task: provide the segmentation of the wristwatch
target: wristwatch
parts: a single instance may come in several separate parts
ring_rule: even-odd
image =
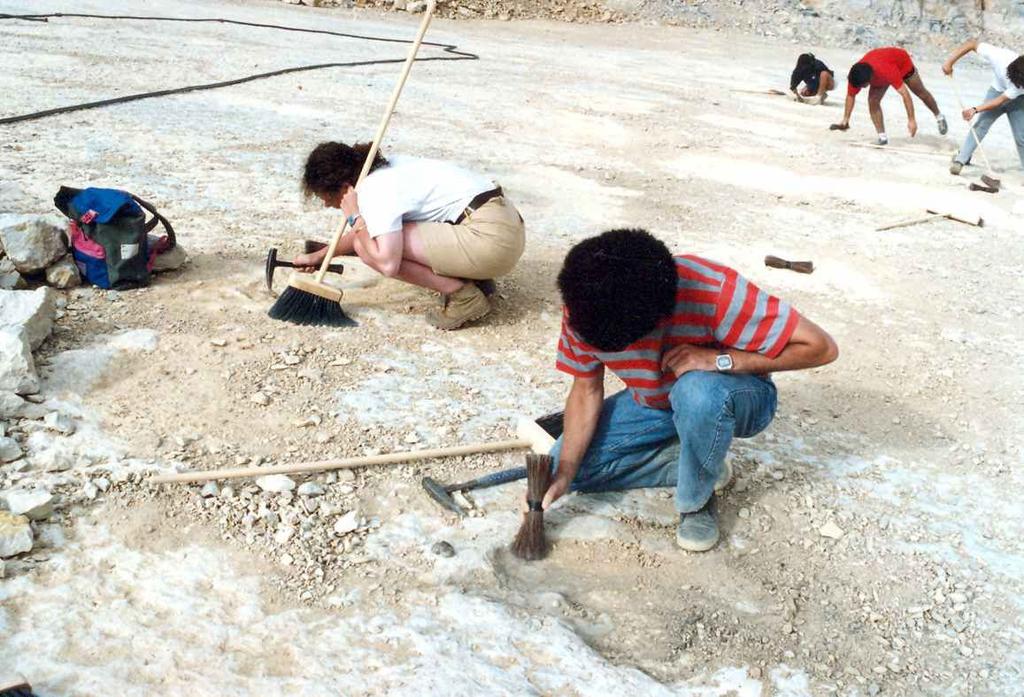
[[[732,357],[726,353],[716,355],[715,362],[716,369],[720,372],[727,372],[733,370],[734,364]]]

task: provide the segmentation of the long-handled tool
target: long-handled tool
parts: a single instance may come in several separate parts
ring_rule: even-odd
[[[989,160],[975,129],[972,121],[968,123],[970,130],[976,142],[977,148],[982,155],[988,173],[981,176],[981,180],[985,185],[998,191],[1001,186],[1001,180],[995,177],[994,173]],[[953,87],[955,95],[962,112],[966,109],[954,75],[949,75]]]
[[[771,255],[767,255],[764,260],[765,265],[769,267],[790,270],[800,273],[809,274],[814,272],[814,265],[812,261],[790,261]]]
[[[423,488],[430,497],[444,508],[455,513],[460,517],[468,516],[468,511],[456,502],[452,494],[456,492],[462,492],[492,487],[524,479],[527,475],[527,470],[524,466],[492,473],[466,481],[454,484],[444,484],[431,477],[424,477],[421,481]]]
[[[882,231],[915,225],[941,219],[947,219],[977,227],[984,227],[984,221],[982,217],[977,215],[961,213],[941,212],[930,209],[925,209],[928,215],[920,217],[902,221],[876,228],[876,231]]]
[[[517,423],[517,439],[384,454],[264,467],[248,467],[159,475],[150,478],[150,483],[181,483],[263,476],[273,474],[293,474],[357,468],[370,466],[403,464],[422,460],[525,449],[541,454],[548,453],[560,433],[561,413],[535,420],[522,416]],[[558,426],[559,430],[555,433],[549,429]]]
[[[320,268],[312,278],[307,274],[292,273],[288,286],[268,312],[270,317],[302,325],[333,326],[337,327],[352,326],[356,323],[344,313],[340,303],[343,294],[341,290],[323,282],[340,240],[347,228],[347,219],[343,218],[337,227]],[[422,20],[375,136],[356,183],[357,187],[367,175],[376,155],[429,24],[436,5],[436,0],[427,0],[427,6]]]
[[[288,268],[296,268],[293,262],[277,260],[278,248],[271,248],[268,253],[265,268],[265,279],[268,292],[273,293],[272,286],[274,274],[277,268],[283,267]],[[332,264],[327,267],[327,270],[332,273],[342,274],[345,268],[343,264]]]

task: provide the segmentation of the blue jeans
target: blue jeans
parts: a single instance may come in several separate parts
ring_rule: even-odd
[[[978,113],[974,124],[974,128],[978,139],[983,140],[991,127],[998,118],[1005,114],[1008,119],[1020,161],[1024,166],[1024,94],[1004,104],[998,108]],[[969,131],[963,145],[955,158],[958,163],[969,164],[977,145],[974,135]],[[990,87],[983,101],[987,102],[999,96],[1000,92]]]
[[[594,435],[571,486],[571,491],[590,492],[672,486],[676,488],[676,508],[681,514],[697,511],[705,505],[713,493],[715,484],[723,472],[725,457],[733,437],[751,437],[765,429],[773,418],[777,405],[777,390],[769,377],[700,371],[691,371],[678,378],[670,393],[671,409],[663,410],[644,407],[635,402],[628,389],[606,399]],[[562,441],[560,437],[550,451],[557,469]]]

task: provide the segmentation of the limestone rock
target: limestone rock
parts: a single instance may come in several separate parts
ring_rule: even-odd
[[[57,293],[49,287],[42,287],[33,291],[21,290],[0,290],[0,330],[12,327],[24,327],[31,347],[35,351],[51,333],[56,310]]]
[[[0,391],[13,392],[19,394],[33,394],[39,391],[39,378],[35,368],[28,339],[24,331],[13,329],[0,328]]]
[[[77,266],[69,253],[57,261],[46,269],[46,280],[47,284],[53,287],[61,289],[67,289],[74,288],[81,285],[81,276]]]
[[[187,254],[180,244],[176,244],[173,248],[164,253],[157,256],[154,261],[152,272],[157,273],[179,269],[187,262],[188,258]]]
[[[10,259],[5,256],[0,259],[0,289],[9,290],[21,289],[25,287],[26,283]]]
[[[7,419],[18,418],[35,420],[44,418],[48,412],[46,408],[39,404],[35,404],[27,401],[12,391],[8,391],[0,390],[0,419]]]
[[[10,513],[5,511],[0,511],[0,559],[11,557],[31,550],[33,545],[33,533],[27,517]]]
[[[261,490],[269,492],[280,493],[294,490],[296,486],[295,482],[290,478],[284,475],[266,475],[256,479],[256,483]]]
[[[335,534],[341,536],[357,530],[359,526],[359,519],[357,511],[351,511],[337,519],[333,527]]]
[[[297,493],[302,496],[314,497],[323,495],[324,491],[322,486],[314,482],[306,482],[298,487]]]
[[[12,462],[22,457],[23,451],[17,442],[12,437],[0,437],[0,463]]]
[[[74,433],[76,429],[74,421],[66,415],[55,411],[47,414],[43,420],[45,427],[49,430],[55,431],[66,435],[70,435]]]
[[[33,521],[44,520],[52,515],[55,499],[52,494],[44,489],[34,490],[15,490],[7,492],[5,496],[8,509],[13,515],[22,515]]]
[[[215,481],[210,481],[203,486],[200,492],[200,496],[204,498],[209,498],[218,496],[220,493],[219,485]]]
[[[844,536],[844,532],[837,524],[832,521],[830,521],[819,528],[819,533],[824,537],[837,540]]]
[[[7,255],[20,273],[27,274],[40,272],[65,255],[68,249],[64,229],[55,224],[51,217],[35,216],[18,216],[6,215],[0,217],[0,240]]]

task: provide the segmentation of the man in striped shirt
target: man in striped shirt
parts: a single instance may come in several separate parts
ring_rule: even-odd
[[[672,256],[666,246],[644,230],[612,230],[579,243],[568,253],[557,281],[565,304],[556,367],[575,378],[565,406],[565,431],[552,450],[557,472],[543,502],[544,509],[568,491],[589,492],[672,485],[680,518],[676,543],[688,551],[707,551],[719,538],[714,490],[721,479],[726,479],[725,458],[732,437],[751,437],[766,428],[774,416],[777,400],[770,372],[811,368],[834,361],[839,351],[826,332],[728,267],[691,255]],[[628,389],[604,399],[604,368],[618,375]]]

